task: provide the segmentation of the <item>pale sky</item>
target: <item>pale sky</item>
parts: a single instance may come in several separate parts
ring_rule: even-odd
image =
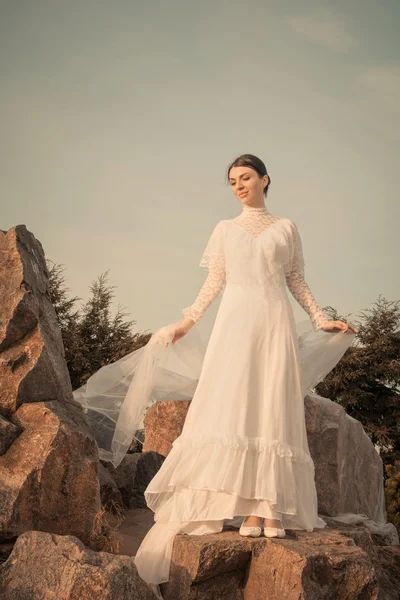
[[[0,0],[1,127],[0,150],[0,228],[5,230],[22,223],[40,240],[49,259],[64,265],[70,293],[87,300],[91,282],[107,269],[118,301],[137,322],[136,329],[153,331],[182,317],[181,309],[193,303],[207,274],[198,264],[212,230],[218,221],[238,215],[242,207],[225,182],[226,168],[238,155],[249,152],[260,157],[267,166],[272,181],[266,203],[270,213],[291,218],[297,225],[303,242],[307,281],[320,307],[332,305],[343,315],[360,314],[382,295],[392,301],[400,298],[398,267],[399,248],[400,96],[400,4],[398,0],[308,1],[203,0],[195,3],[181,0],[135,2],[127,0]],[[211,326],[219,303],[216,299],[203,319]],[[292,298],[296,321],[308,317]]]

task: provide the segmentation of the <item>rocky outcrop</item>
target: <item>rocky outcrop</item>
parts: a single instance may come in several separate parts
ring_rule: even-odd
[[[16,411],[23,402],[40,402],[50,400],[70,401],[72,397],[70,379],[65,361],[62,339],[55,312],[48,295],[48,274],[43,249],[40,243],[25,226],[21,225],[10,229],[7,233],[0,231],[0,293],[2,300],[0,307],[0,413],[7,417]]]
[[[98,472],[97,448],[79,407],[55,401],[54,402],[23,404],[13,416],[12,420],[22,432],[4,455],[0,457],[0,540],[13,539],[26,530],[35,529],[62,534],[72,534],[89,544],[94,517],[100,508]]]
[[[0,307],[0,415],[0,543],[11,541],[26,530],[37,529],[62,534],[72,534],[89,544],[95,517],[100,508],[100,494],[98,474],[98,448],[80,405],[73,400],[71,384],[65,359],[62,339],[55,312],[48,293],[48,274],[42,245],[24,226],[20,225],[0,234],[0,293],[2,300]]]
[[[380,507],[384,506],[383,487],[383,465],[382,460],[360,422],[348,415],[340,404],[315,394],[305,397],[305,412],[308,441],[311,455],[314,461],[319,513],[326,515],[335,515],[345,513],[365,514],[374,521],[380,521]]]
[[[156,597],[147,584],[139,577],[132,558],[89,550],[74,536],[62,536],[30,530],[19,537],[9,558],[0,569],[0,597],[9,600],[32,600],[38,598],[45,600],[119,600],[123,599],[136,600],[155,600]]]
[[[311,532],[287,530],[287,538],[243,538],[236,532],[226,530],[218,534],[198,536],[177,535],[173,545],[170,582],[160,585],[165,600],[208,600],[214,598],[224,598],[231,600],[297,600],[302,597],[310,600],[362,598],[372,598],[390,600],[398,599],[398,580],[392,576],[391,569],[383,570],[379,554],[368,530],[362,526],[345,526],[337,527],[337,523],[329,519],[328,527]],[[398,547],[390,547],[392,569],[400,554]]]

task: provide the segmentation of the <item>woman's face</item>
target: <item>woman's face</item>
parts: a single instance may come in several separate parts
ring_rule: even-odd
[[[240,201],[243,204],[251,205],[264,203],[264,197],[263,190],[268,182],[268,176],[266,175],[261,178],[257,172],[250,167],[239,166],[237,167],[232,167],[229,174],[229,179],[233,193]]]

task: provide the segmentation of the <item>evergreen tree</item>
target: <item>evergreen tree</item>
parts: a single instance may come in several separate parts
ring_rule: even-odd
[[[90,287],[91,295],[89,299],[80,310],[75,310],[74,306],[80,298],[76,297],[68,299],[68,289],[65,285],[65,279],[62,275],[64,270],[62,266],[48,261],[49,281],[49,296],[54,306],[61,331],[65,350],[65,356],[73,389],[76,389],[85,383],[89,377],[103,366],[118,360],[127,354],[145,345],[151,336],[151,333],[141,332],[132,333],[132,327],[136,324],[135,320],[125,321],[126,314],[118,304],[115,316],[111,316],[111,305],[114,295],[115,286],[108,285],[108,271],[97,278]]]
[[[152,334],[137,333],[133,334],[131,330],[136,321],[124,321],[126,314],[118,304],[116,315],[112,318],[110,312],[110,307],[114,294],[112,290],[116,288],[107,283],[108,272],[99,276],[97,280],[93,282],[90,288],[91,296],[82,309],[83,314],[78,325],[78,335],[85,349],[84,368],[85,375],[81,381],[80,386],[93,373],[105,365],[116,361],[136,349],[144,345]]]
[[[400,533],[400,361],[400,301],[388,301],[380,295],[372,308],[361,313],[363,322],[350,320],[359,329],[355,344],[349,348],[334,369],[314,389],[319,395],[332,399],[342,405],[349,415],[361,422],[370,439],[379,449],[384,466],[385,494],[388,521],[394,523]],[[335,314],[329,318],[347,320]]]
[[[400,314],[399,301],[388,301],[380,296],[372,309],[366,309],[362,314],[363,321],[351,321],[359,329],[355,344],[349,348],[341,360],[329,374],[316,387],[316,392],[322,396],[333,399],[344,407],[347,413],[361,422],[372,441],[380,446],[382,453],[387,453],[390,462],[400,458]],[[345,317],[334,317],[345,321]]]

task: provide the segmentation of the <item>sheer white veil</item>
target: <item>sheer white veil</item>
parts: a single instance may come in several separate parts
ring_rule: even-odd
[[[180,400],[188,400],[192,398],[198,381],[206,347],[197,328],[192,328],[189,333],[173,345],[169,344],[173,338],[175,329],[179,322],[175,322],[160,329],[152,335],[146,345],[136,350],[117,361],[103,367],[89,378],[85,384],[74,392],[74,399],[83,406],[99,447],[100,459],[111,462],[115,468],[119,465],[129,448],[138,431],[143,425],[143,418],[147,409],[152,403],[169,399]]]

